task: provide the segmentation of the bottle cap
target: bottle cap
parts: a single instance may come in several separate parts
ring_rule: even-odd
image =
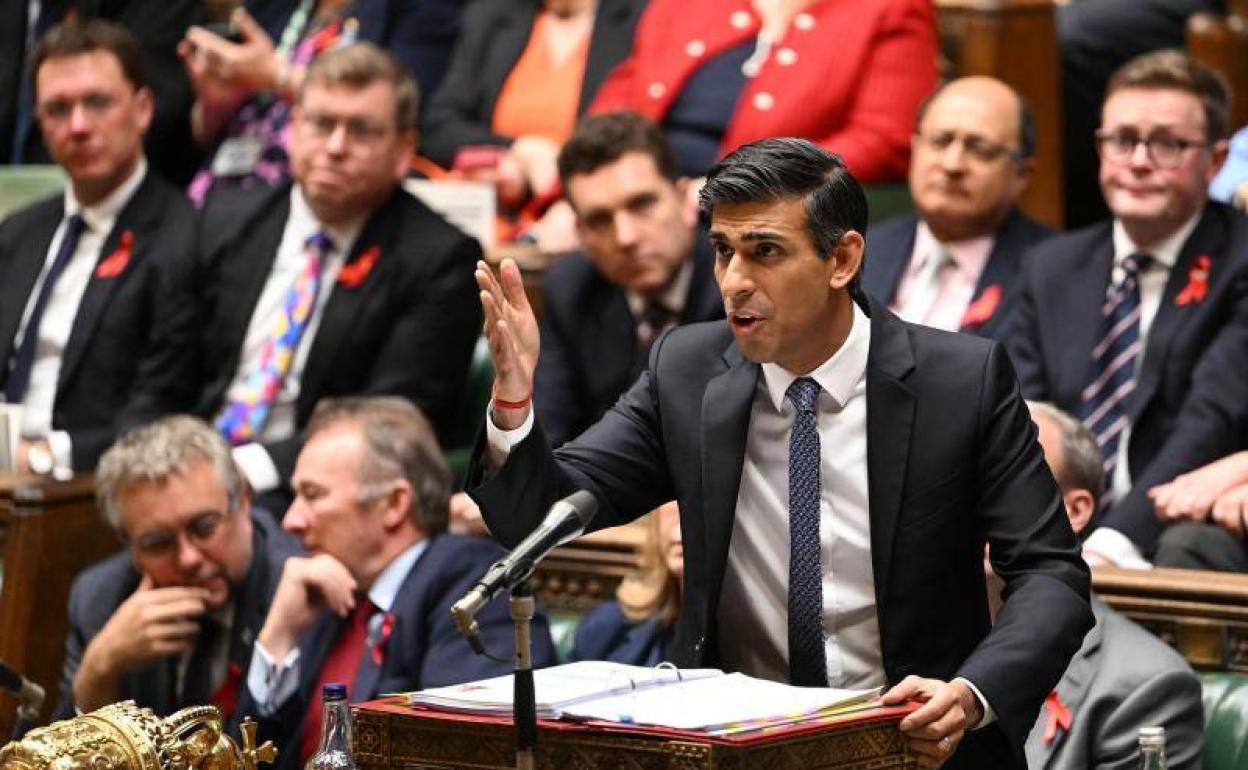
[[[322,694],[325,701],[338,700],[345,700],[347,696],[347,689],[345,685],[340,683],[329,683],[324,685]]]

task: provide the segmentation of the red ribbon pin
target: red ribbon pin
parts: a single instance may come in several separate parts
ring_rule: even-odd
[[[1208,292],[1208,279],[1211,266],[1211,258],[1206,255],[1200,255],[1194,261],[1188,272],[1188,283],[1175,298],[1175,305],[1180,306],[1203,302]]]
[[[963,327],[970,327],[979,326],[985,323],[995,314],[1002,297],[1002,290],[1000,284],[993,284],[986,287],[981,293],[966,309],[959,325]]]
[[[1073,714],[1068,707],[1061,703],[1057,691],[1053,690],[1047,697],[1044,703],[1045,717],[1045,727],[1042,736],[1044,742],[1049,745],[1056,738],[1058,729],[1068,733],[1073,723]]]
[[[134,237],[132,231],[128,229],[121,234],[118,246],[115,250],[98,264],[95,274],[98,279],[109,279],[114,278],[122,274],[128,265],[132,254]]]
[[[380,257],[381,251],[380,246],[374,245],[361,254],[358,258],[343,267],[339,272],[338,283],[347,288],[354,288],[360,285],[367,277],[373,269]]]

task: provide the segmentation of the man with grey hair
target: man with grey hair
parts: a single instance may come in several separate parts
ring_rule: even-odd
[[[313,413],[293,477],[295,499],[282,525],[301,538],[310,556],[288,560],[270,611],[257,640],[241,710],[260,716],[260,736],[287,748],[274,770],[301,767],[320,742],[320,687],[327,682],[347,683],[353,703],[385,693],[458,683],[509,672],[513,632],[505,598],[499,597],[478,614],[484,645],[492,657],[475,656],[455,626],[450,609],[504,552],[490,540],[445,534],[452,478],[430,425],[418,409],[399,397],[363,396],[324,400]],[[534,624],[534,665],[553,663],[553,647],[543,617]]]
[[[1091,604],[1096,623],[1047,701],[1024,746],[1031,770],[1086,770],[1090,768],[1135,767],[1139,764],[1137,732],[1141,726],[1162,726],[1166,728],[1167,759],[1169,768],[1200,768],[1203,726],[1200,682],[1184,659],[1149,632],[1117,613],[1093,594]],[[1074,531],[1085,532],[1098,507],[1106,479],[1099,447],[1090,431],[1078,420],[1048,403],[1028,403],[1045,457],[1060,487]]]
[[[277,527],[271,514],[252,510],[249,489],[234,464],[227,444],[209,425],[189,416],[170,416],[124,435],[103,455],[96,474],[97,503],[127,549],[84,571],[74,582],[69,601],[69,628],[57,718],[129,698],[164,715],[184,706],[214,702],[231,715],[238,683],[249,662],[256,634],[265,617],[286,557],[300,552],[297,541]]]

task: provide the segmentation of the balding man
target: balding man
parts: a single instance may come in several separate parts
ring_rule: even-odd
[[[937,92],[922,108],[912,141],[909,188],[917,212],[887,219],[869,230],[863,280],[866,290],[910,322],[1003,339],[1022,252],[1053,232],[1021,213],[1015,205],[1032,177],[1035,127],[1024,100],[1004,83],[988,77],[969,77],[953,81]]]

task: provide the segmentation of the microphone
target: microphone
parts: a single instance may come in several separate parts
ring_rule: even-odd
[[[597,511],[598,503],[591,493],[581,490],[561,499],[551,507],[542,523],[509,554],[492,565],[472,589],[453,605],[451,610],[460,631],[467,639],[477,654],[484,654],[475,615],[499,590],[512,588],[530,576],[538,562],[554,548],[582,535]]]
[[[18,719],[14,726],[14,736],[19,739],[27,727],[39,720],[39,712],[42,707],[46,693],[40,685],[27,679],[0,659],[0,687],[16,696],[18,703],[17,715]]]

